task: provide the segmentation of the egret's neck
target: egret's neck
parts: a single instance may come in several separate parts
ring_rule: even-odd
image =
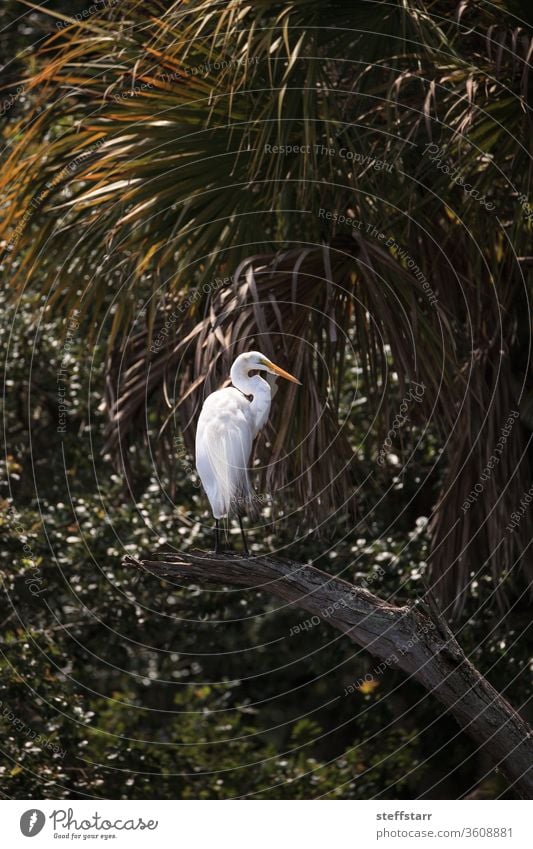
[[[256,434],[265,424],[270,410],[271,398],[271,388],[267,381],[260,376],[256,375],[250,377],[248,373],[248,368],[244,363],[235,362],[232,367],[230,375],[233,386],[248,396],[252,396],[251,407],[255,422],[255,430]]]

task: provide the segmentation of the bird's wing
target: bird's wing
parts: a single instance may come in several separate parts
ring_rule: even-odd
[[[235,388],[228,388],[213,393],[206,399],[199,418],[196,436],[196,465],[201,480],[210,502],[215,519],[227,515],[237,499],[246,499],[252,494],[248,474],[248,466],[252,448],[254,423],[249,401]]]

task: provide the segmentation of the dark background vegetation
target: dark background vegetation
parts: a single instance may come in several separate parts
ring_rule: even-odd
[[[360,300],[362,316],[325,290],[322,247],[303,264],[306,291],[351,337],[344,350],[316,326],[301,331],[309,344],[296,371],[325,398],[322,439],[342,428],[343,442],[314,474],[333,480],[347,451],[353,460],[335,492],[303,509],[304,492],[289,483],[253,535],[255,551],[279,547],[287,557],[314,564],[399,602],[420,597],[431,580],[464,650],[491,683],[528,716],[530,596],[527,591],[529,517],[513,538],[493,548],[530,481],[531,387],[528,263],[531,229],[516,200],[530,183],[530,91],[524,89],[522,57],[528,30],[526,3],[495,4],[464,23],[479,29],[454,37],[455,3],[416,4],[433,15],[420,56],[424,70],[446,78],[453,64],[455,92],[435,95],[435,114],[426,88],[408,89],[409,116],[348,101],[340,109],[367,122],[348,142],[354,149],[377,152],[371,122],[427,142],[429,121],[463,122],[471,147],[437,136],[496,202],[502,229],[441,174],[402,151],[404,172],[424,176],[439,198],[431,202],[398,175],[366,174],[366,196],[354,201],[353,188],[317,188],[310,207],[355,211],[393,234],[418,258],[439,297],[448,342],[435,337],[435,313],[398,258],[380,256],[370,244],[353,245],[342,230],[321,232],[322,222],[284,213],[283,207],[300,209],[308,189],[269,172],[271,202],[284,190],[274,222],[256,221],[253,197],[224,189],[211,207],[198,198],[221,177],[206,165],[193,174],[183,232],[174,229],[177,215],[149,217],[142,205],[152,194],[166,211],[165,157],[143,149],[143,139],[158,137],[152,114],[183,97],[178,84],[100,110],[102,92],[127,90],[135,57],[147,44],[144,34],[127,41],[124,21],[164,15],[171,3],[126,3],[91,17],[116,35],[114,68],[98,40],[51,72],[61,40],[40,53],[41,40],[58,30],[48,16],[9,0],[0,13],[3,102],[29,74],[33,79],[3,116],[3,273],[2,315],[4,451],[0,495],[2,597],[0,682],[1,792],[8,798],[85,798],[440,798],[513,796],[506,783],[431,696],[393,669],[346,696],[344,690],[376,668],[374,659],[322,623],[290,635],[308,617],[258,592],[180,587],[121,568],[122,554],[212,545],[209,513],[191,470],[191,426],[200,396],[177,414],[172,402],[201,373],[212,387],[225,377],[240,340],[233,338],[221,354],[213,337],[211,306],[220,309],[234,293],[211,292],[184,312],[175,339],[206,326],[192,351],[165,346],[165,367],[146,395],[146,372],[136,372],[159,325],[185,294],[215,273],[232,273],[247,256],[262,252],[270,263],[276,249],[326,242],[333,251],[332,277]],[[222,248],[229,232],[209,230],[201,244],[186,224],[216,218],[219,203],[249,212],[249,245],[161,285],[179,257]],[[404,75],[413,59],[390,47],[391,24],[380,13],[364,49],[367,62],[389,51],[397,66],[368,82],[332,62],[327,74],[380,95],[408,83]],[[33,215],[13,251],[6,251],[6,236],[22,217],[37,189],[98,139],[122,126],[131,132],[128,149],[103,147],[85,159],[72,186],[66,177]],[[506,458],[458,537],[452,529],[460,505],[475,483],[511,409],[521,412]],[[400,294],[417,335],[420,372],[409,366],[410,344],[402,345],[401,321],[378,291],[372,274],[337,263],[340,250],[360,257],[363,250]],[[376,454],[411,378],[424,379],[426,404],[403,429],[383,470],[376,466]],[[281,106],[299,119],[276,140],[326,139],[335,106],[310,99],[306,121],[293,101]],[[293,9],[280,51],[296,50],[302,17],[319,14],[312,3],[256,4],[257,19],[277,26],[283,10]],[[122,205],[88,203],[82,193],[124,174],[142,179]],[[425,243],[380,197],[416,212],[432,233]],[[248,288],[237,297],[251,306],[247,349],[261,345],[261,318]],[[331,23],[365,25],[346,4],[324,3]],[[299,348],[286,348],[267,311],[279,363],[293,371]],[[58,433],[58,373],[65,368],[68,414],[65,433]],[[272,429],[261,449],[268,458],[287,407],[279,395]],[[180,47],[169,33],[161,54],[159,71],[170,72]],[[103,266],[109,234],[126,240],[112,269]],[[442,239],[462,287],[435,257],[434,239]],[[56,203],[77,200],[73,225],[63,230]],[[385,336],[374,337],[363,316],[370,307],[379,314]],[[293,274],[263,278],[278,299]],[[439,56],[436,20],[457,58]],[[490,26],[505,34],[504,49],[486,48]],[[72,15],[87,4],[55,2],[46,9]],[[208,126],[208,118],[192,106],[182,124]],[[331,39],[329,56],[360,48]],[[342,493],[358,493],[345,509],[331,510]],[[275,118],[277,99],[267,95],[261,105]],[[117,364],[132,366],[135,382],[117,374]],[[149,252],[156,243],[173,248],[163,259]],[[58,753],[34,739],[33,730],[61,749]],[[90,296],[81,302],[79,285],[90,278]],[[140,63],[136,82],[155,79]],[[469,220],[467,239],[452,208]],[[91,68],[110,67],[94,86]],[[305,428],[305,417],[296,411],[290,426]],[[226,331],[237,313],[230,311],[219,323]],[[261,165],[254,164],[247,176],[259,180]],[[187,157],[177,142],[166,153]],[[81,309],[79,328],[71,324],[74,309]],[[205,150],[214,149],[215,138],[206,133]],[[73,245],[81,265],[69,265]],[[376,417],[380,392],[387,402]],[[37,574],[40,594],[29,592]],[[258,135],[256,148],[274,137]],[[70,96],[57,107],[58,91]],[[496,159],[500,178],[487,165]],[[319,369],[331,359],[330,375]]]

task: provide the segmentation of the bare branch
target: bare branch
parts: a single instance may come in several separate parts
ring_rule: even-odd
[[[395,606],[369,592],[311,566],[268,556],[246,558],[235,554],[214,555],[194,551],[183,555],[165,554],[159,559],[138,560],[130,556],[124,558],[123,565],[133,565],[160,578],[171,578],[182,583],[220,583],[260,589],[318,616],[382,661],[386,665],[400,669],[423,685],[455,718],[463,730],[484,748],[494,763],[506,774],[516,791],[526,798],[533,798],[533,739],[530,727],[468,660],[446,623],[435,608],[423,611],[416,605]]]

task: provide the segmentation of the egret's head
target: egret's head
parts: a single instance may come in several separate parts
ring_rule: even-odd
[[[240,355],[235,362],[242,361],[244,366],[249,371],[258,370],[267,372],[284,378],[301,386],[301,381],[270,361],[268,358],[259,352],[254,351]]]

